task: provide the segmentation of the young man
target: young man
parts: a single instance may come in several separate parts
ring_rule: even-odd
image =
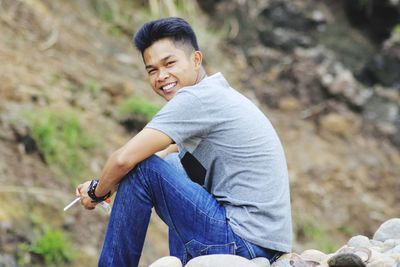
[[[187,22],[179,18],[166,18],[146,23],[136,34],[133,41],[141,53],[151,86],[155,92],[168,102],[146,126],[124,146],[113,153],[107,161],[98,181],[93,180],[77,186],[77,195],[81,196],[81,204],[88,209],[93,209],[96,204],[109,196],[115,187],[119,184],[98,266],[137,266],[141,253],[150,217],[152,206],[169,228],[169,238],[170,254],[180,258],[184,264],[193,257],[209,254],[236,254],[247,258],[266,257],[272,262],[283,253],[291,251],[291,217],[288,176],[284,153],[278,137],[271,124],[261,111],[246,98],[231,88],[220,72],[208,77],[202,65],[203,56],[199,49],[195,34]]]

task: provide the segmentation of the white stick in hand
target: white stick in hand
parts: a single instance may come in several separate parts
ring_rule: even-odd
[[[78,197],[75,199],[64,208],[64,212],[65,211],[67,210],[80,200],[80,197]]]

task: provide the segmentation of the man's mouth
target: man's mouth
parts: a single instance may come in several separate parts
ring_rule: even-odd
[[[163,91],[163,92],[168,94],[169,93],[173,91],[173,89],[177,84],[177,82],[172,82],[174,83],[170,83],[161,87],[161,88]]]

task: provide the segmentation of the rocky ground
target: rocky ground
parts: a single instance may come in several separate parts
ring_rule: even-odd
[[[304,250],[301,254],[293,253],[284,254],[276,261],[270,264],[268,260],[264,258],[257,258],[250,260],[234,255],[208,255],[195,258],[188,262],[184,267],[212,267],[216,266],[223,267],[313,267],[319,266],[324,267],[395,267],[400,265],[400,218],[393,218],[383,223],[377,230],[371,239],[362,235],[355,236],[349,239],[347,243],[334,253],[327,254],[318,250],[312,249]],[[160,259],[151,264],[150,267],[182,267],[182,264],[178,258],[169,256]]]
[[[131,33],[144,21],[162,15],[181,15],[192,21],[206,57],[206,67],[209,73],[223,72],[232,85],[258,104],[271,120],[281,137],[287,156],[290,174],[294,222],[295,253],[312,248],[328,253],[334,252],[352,236],[359,234],[371,236],[382,222],[399,215],[400,188],[399,117],[400,90],[399,67],[400,57],[398,31],[393,30],[399,20],[399,5],[397,1],[370,1],[366,10],[342,0],[329,3],[308,0],[290,1],[199,1],[200,9],[193,0],[181,6],[157,6],[154,1],[74,1],[50,1],[40,0],[20,1],[2,0],[0,4],[0,145],[0,266],[43,266],[45,259],[38,249],[43,236],[50,236],[51,230],[60,230],[76,250],[74,260],[64,260],[57,266],[95,266],[107,220],[101,212],[87,212],[75,207],[63,214],[62,209],[73,197],[74,184],[98,174],[107,156],[126,141],[146,120],[131,114],[129,130],[125,129],[127,118],[120,114],[118,107],[130,96],[141,97],[157,105],[163,105],[152,93],[147,83],[140,58],[130,44]],[[33,118],[50,118],[47,114],[77,114],[76,119],[95,144],[79,146],[67,171],[44,156],[43,148],[35,140]],[[157,218],[153,218],[141,265],[146,266],[158,258],[168,254],[165,228]]]

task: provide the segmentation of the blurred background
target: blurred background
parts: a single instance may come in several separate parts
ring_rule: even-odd
[[[78,183],[99,175],[107,156],[140,130],[164,103],[151,90],[139,55],[131,44],[132,34],[146,21],[166,16],[181,16],[191,23],[198,37],[208,73],[222,72],[230,83],[258,105],[272,121],[284,145],[289,167],[295,242],[294,252],[314,248],[326,252],[334,252],[351,236],[362,234],[370,237],[379,225],[387,219],[400,216],[400,51],[400,0],[344,0],[328,1],[306,0],[114,0],[0,0],[0,266],[96,266],[108,217],[101,210],[85,211],[77,205],[63,213],[63,207],[74,198],[74,188]],[[166,227],[153,215],[140,266],[145,266],[168,253]]]

